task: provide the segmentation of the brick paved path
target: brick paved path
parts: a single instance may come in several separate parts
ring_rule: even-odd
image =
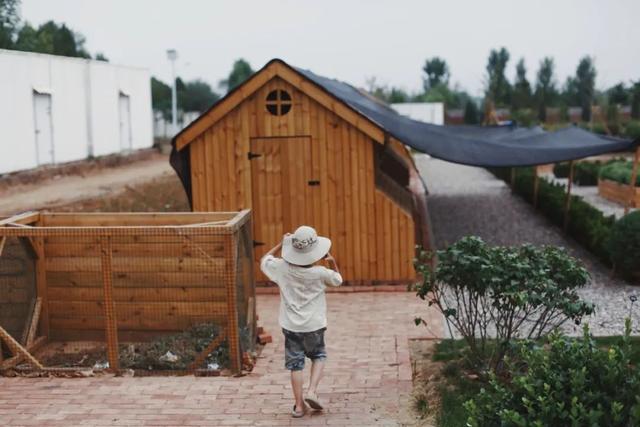
[[[278,297],[274,295],[258,296],[260,322],[273,336],[274,342],[266,346],[254,372],[241,378],[206,378],[184,377],[124,378],[100,377],[81,379],[50,379],[0,378],[0,426],[234,426],[238,425],[257,426],[389,426],[404,425],[399,419],[406,419],[407,394],[411,388],[411,372],[407,338],[442,334],[440,318],[433,314],[431,331],[416,327],[413,322],[414,316],[428,317],[426,304],[410,293],[370,293],[328,294],[329,326],[326,337],[329,356],[325,378],[320,387],[319,395],[329,405],[325,413],[294,420],[288,415],[292,406],[288,372],[283,369],[282,335],[277,326]]]

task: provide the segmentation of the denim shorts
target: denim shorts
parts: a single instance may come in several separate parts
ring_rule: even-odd
[[[324,341],[324,334],[326,327],[312,332],[293,332],[283,328],[282,330],[285,337],[285,368],[292,371],[296,371],[303,370],[305,365],[305,356],[314,361],[321,360],[325,360],[327,356]]]

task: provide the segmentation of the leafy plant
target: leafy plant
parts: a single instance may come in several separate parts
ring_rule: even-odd
[[[474,398],[464,404],[469,414],[467,425],[475,427],[512,426],[531,427],[554,426],[602,426],[623,427],[640,425],[640,371],[631,361],[630,321],[627,320],[624,334],[619,345],[613,345],[607,349],[601,350],[585,325],[582,339],[571,339],[558,334],[552,334],[547,345],[539,345],[533,342],[525,342],[518,345],[517,357],[507,363],[507,374],[503,377],[492,374],[489,384]]]
[[[629,161],[616,161],[610,163],[602,168],[600,172],[600,178],[614,181],[625,184],[629,184],[631,180],[633,166],[633,162]],[[640,173],[636,178],[636,185],[640,185]]]
[[[417,288],[417,295],[439,310],[445,317],[449,329],[453,328],[462,336],[469,348],[472,362],[480,371],[490,367],[499,369],[514,340],[522,338],[537,339],[555,329],[569,319],[579,323],[583,316],[593,313],[593,305],[580,300],[576,290],[586,284],[588,273],[576,260],[568,255],[564,250],[549,246],[539,248],[529,245],[514,247],[488,246],[480,237],[465,237],[446,249],[437,252],[438,265],[433,269],[429,260],[429,254],[423,251],[416,262],[416,269],[423,279]]]
[[[613,228],[607,243],[608,247],[615,270],[625,276],[630,277],[632,274],[640,272],[640,211],[634,211],[617,221]]]

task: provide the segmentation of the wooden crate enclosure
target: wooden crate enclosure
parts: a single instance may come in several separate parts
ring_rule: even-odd
[[[216,345],[224,344],[228,350],[230,366],[235,372],[241,369],[241,350],[251,350],[256,337],[255,294],[250,211],[204,213],[123,213],[93,214],[65,213],[34,213],[3,219],[0,223],[0,240],[4,241],[4,253],[0,254],[0,307],[13,306],[11,310],[0,310],[0,325],[19,342],[32,302],[39,298],[38,334],[51,342],[103,342],[110,368],[117,369],[122,358],[120,343],[147,341],[173,337],[204,325],[216,331],[218,338]]]
[[[631,195],[631,190],[629,185],[609,180],[598,179],[598,194],[607,199],[620,204],[624,206],[631,200],[629,207],[634,208],[640,208],[640,187],[634,188],[633,197]]]
[[[279,60],[273,60],[211,108],[175,138],[172,164],[183,181],[194,211],[252,209],[256,262],[287,233],[304,224],[312,226],[322,235],[330,237],[333,242],[332,251],[348,284],[412,283],[416,277],[413,265],[416,244],[430,248],[426,204],[426,188],[406,147],[388,135],[369,118],[358,113],[317,86],[294,68]],[[256,280],[265,281],[266,277],[256,268]]]

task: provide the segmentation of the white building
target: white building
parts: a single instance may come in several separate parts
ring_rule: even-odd
[[[81,159],[149,147],[153,144],[152,114],[150,76],[148,69],[112,65],[106,62],[0,49],[0,173],[4,173],[33,168],[41,165],[67,162]]]
[[[444,125],[444,104],[439,102],[435,102],[431,103],[399,103],[391,104],[392,108],[402,115],[407,116],[412,119],[432,124],[440,125]]]

